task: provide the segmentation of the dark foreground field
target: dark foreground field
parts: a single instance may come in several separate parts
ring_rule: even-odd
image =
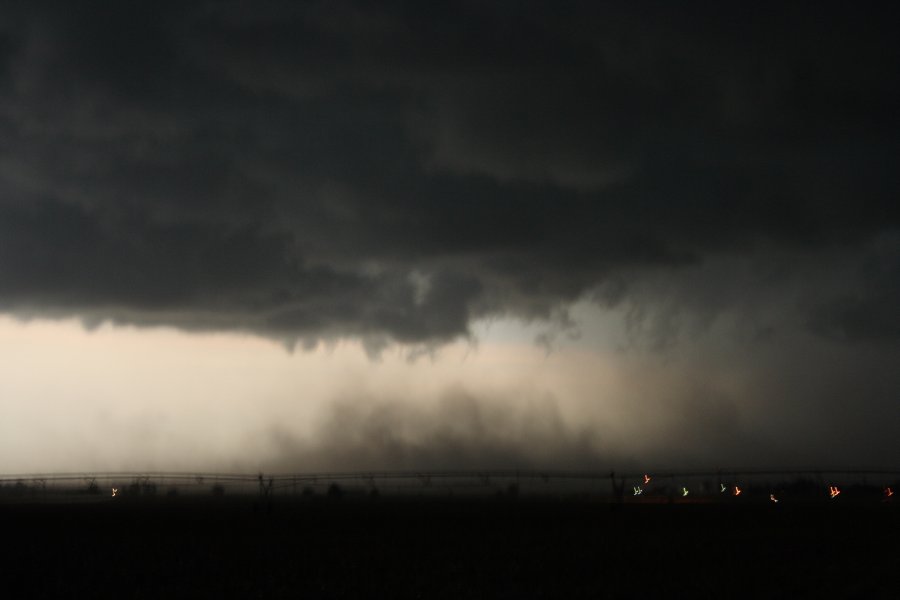
[[[0,504],[3,585],[13,593],[6,596],[143,598],[190,597],[301,598],[380,597],[409,598],[669,597],[722,598],[752,595],[760,597],[900,597],[900,510],[890,505],[863,507],[831,505],[797,506],[646,505],[617,507],[587,501],[469,500],[379,500],[296,502],[266,505],[246,499],[101,502],[89,504]]]

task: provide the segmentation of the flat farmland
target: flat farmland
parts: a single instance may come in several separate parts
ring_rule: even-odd
[[[34,597],[106,596],[120,598],[199,597],[331,598],[368,597],[423,598],[668,597],[727,597],[759,593],[762,597],[863,596],[898,597],[900,512],[895,505],[863,506],[830,504],[801,506],[688,504],[615,506],[594,501],[491,498],[460,500],[383,499],[315,499],[266,502],[249,498],[192,499],[187,498],[70,504],[9,504],[1,506],[3,585]]]

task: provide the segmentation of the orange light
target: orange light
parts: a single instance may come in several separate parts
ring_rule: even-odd
[[[648,474],[644,474],[643,479],[644,485],[649,484],[650,480],[651,482],[651,478]]]
[[[840,489],[836,486],[829,486],[829,490],[830,496],[832,499],[836,497],[841,493]]]
[[[894,492],[892,491],[891,487],[887,487],[886,489],[885,487],[884,493],[886,497],[890,497],[893,496]]]
[[[734,496],[739,496],[742,492],[742,490],[738,487],[740,486],[734,486],[734,490],[733,492]]]
[[[112,488],[112,497],[116,497],[118,493],[118,488]]]
[[[777,503],[779,502],[777,498],[776,498],[774,494],[770,494],[770,499],[773,503]]]

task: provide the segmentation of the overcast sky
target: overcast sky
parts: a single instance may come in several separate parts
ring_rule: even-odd
[[[721,3],[471,2],[169,2],[8,2],[0,15],[0,472],[113,469],[279,470],[531,467],[897,466],[900,452],[900,53],[897,10],[881,5],[763,2],[725,7]]]

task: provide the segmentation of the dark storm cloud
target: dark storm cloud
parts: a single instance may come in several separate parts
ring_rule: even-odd
[[[799,266],[781,277],[786,291],[834,255],[851,264],[823,283],[827,293],[803,307],[795,322],[833,339],[897,338],[897,245],[870,249],[898,229],[900,54],[889,9],[835,10],[819,3],[736,7],[649,3],[633,10],[596,3],[388,3],[380,7],[344,2],[91,3],[6,6],[0,38],[0,303],[6,311],[257,332],[286,339],[353,336],[436,343],[466,334],[473,317],[503,314],[540,318],[591,291],[609,305],[638,293],[646,273],[686,273],[720,256],[771,261],[771,252],[791,252]],[[714,280],[679,290],[699,312],[718,287]],[[778,304],[793,300],[776,294],[758,300]]]

